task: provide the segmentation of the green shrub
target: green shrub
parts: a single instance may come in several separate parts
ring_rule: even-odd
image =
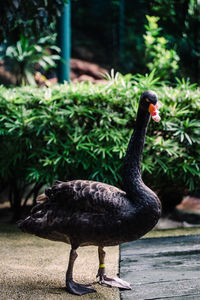
[[[144,181],[165,199],[166,195],[188,192],[198,188],[200,174],[199,167],[200,143],[199,144],[200,128],[199,120],[200,116],[200,90],[183,81],[177,82],[177,87],[159,86],[152,73],[148,76],[113,76],[106,86],[100,86],[82,83],[76,85],[70,84],[58,85],[48,88],[25,87],[9,89],[0,86],[0,140],[1,144],[0,153],[0,175],[2,187],[7,185],[11,187],[10,201],[15,210],[20,207],[22,197],[25,201],[32,193],[36,196],[42,185],[51,184],[55,179],[70,180],[77,178],[97,180],[120,186],[121,182],[121,168],[127,145],[135,123],[139,97],[142,92],[148,88],[154,89],[158,94],[161,104],[160,110],[162,119],[160,123],[150,122],[145,145],[142,166]]]
[[[168,80],[173,81],[174,74],[175,76],[179,68],[178,63],[179,57],[174,49],[168,49],[167,46],[168,42],[166,38],[160,35],[161,28],[158,26],[157,22],[159,21],[159,17],[151,16],[147,16],[148,25],[145,26],[146,30],[146,34],[144,36],[145,43],[146,49],[146,58],[147,66],[150,71],[154,69],[156,70],[156,75],[160,77],[163,80]]]
[[[56,60],[60,60],[60,56],[56,54],[51,54],[50,51],[55,51],[53,52],[60,53],[60,49],[54,45],[56,37],[55,33],[54,35],[39,38],[36,43],[35,38],[27,38],[21,35],[19,41],[17,41],[16,45],[12,45],[8,46],[5,43],[5,49],[0,57],[0,59],[4,60],[6,68],[11,71],[14,76],[15,74],[16,80],[16,84],[20,85],[23,83],[35,84],[34,76],[36,72],[36,63],[46,72],[49,68],[56,68]]]

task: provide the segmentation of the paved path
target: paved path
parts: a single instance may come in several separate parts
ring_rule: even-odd
[[[66,292],[65,288],[65,276],[68,260],[70,250],[70,246],[66,244],[43,239],[32,235],[23,233],[12,224],[4,224],[0,222],[0,300],[119,300],[119,291],[115,288],[109,288],[102,286],[97,283],[96,275],[98,267],[98,254],[97,247],[80,247],[77,252],[78,256],[74,270],[74,280],[80,283],[91,283],[98,293],[87,294],[82,296],[72,295]],[[115,276],[118,271],[118,265],[119,251],[118,247],[108,247],[106,250],[106,264],[108,276]]]
[[[121,246],[120,277],[132,284],[132,291],[121,291],[121,300],[173,299],[178,300],[200,300],[200,235],[192,235],[194,236],[176,237],[154,238],[141,239],[135,242],[128,243]]]

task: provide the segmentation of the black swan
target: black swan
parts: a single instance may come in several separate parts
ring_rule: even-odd
[[[135,240],[141,237],[153,228],[159,219],[161,212],[161,205],[159,200],[155,193],[144,184],[141,177],[141,157],[145,139],[146,131],[151,114],[153,119],[158,122],[160,119],[157,109],[157,95],[152,91],[148,90],[141,95],[139,105],[134,133],[133,133],[128,146],[125,158],[123,170],[123,177],[124,191],[116,187],[104,183],[84,180],[75,180],[67,182],[56,181],[52,187],[47,189],[44,194],[40,195],[37,200],[38,204],[33,208],[30,215],[24,220],[19,221],[18,224],[22,231],[34,234],[40,237],[71,244],[71,248],[68,267],[66,274],[66,288],[68,292],[78,295],[81,295],[96,291],[89,285],[79,284],[73,281],[73,266],[77,256],[76,251],[78,247],[92,245],[98,246],[99,260],[99,268],[97,274],[100,283],[104,285],[130,289],[130,285],[119,278],[110,278],[106,276],[104,260],[105,258],[104,246],[111,246]]]

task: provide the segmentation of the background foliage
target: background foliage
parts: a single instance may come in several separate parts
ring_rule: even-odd
[[[145,44],[146,48],[145,53],[147,63],[146,65],[150,71],[154,69],[156,73],[160,78],[162,80],[168,80],[172,79],[177,72],[179,68],[178,64],[179,60],[179,57],[174,49],[167,49],[168,40],[162,36],[160,36],[160,29],[157,23],[159,21],[159,17],[149,16],[147,14],[148,25],[145,25],[146,30],[146,34],[144,36]]]
[[[47,74],[47,70],[50,69],[55,73],[56,61],[60,60],[60,56],[58,54],[60,49],[56,45],[56,26],[57,18],[61,15],[63,3],[68,0],[58,0],[54,1],[50,0],[35,0],[31,1],[17,0],[9,0],[1,2],[0,11],[0,66],[3,62],[5,69],[15,76],[17,85],[24,83],[35,84],[34,76],[37,71]]]
[[[55,41],[55,36],[47,36],[39,39],[36,44],[34,39],[30,38],[26,38],[22,35],[19,41],[17,41],[16,45],[5,47],[5,51],[2,51],[0,58],[4,60],[7,69],[11,71],[16,77],[16,84],[19,85],[27,83],[35,85],[35,80],[34,76],[37,69],[44,72],[51,68],[56,68],[56,59],[57,61],[61,58],[58,54],[60,51],[60,49],[54,45]],[[56,54],[51,54],[54,52]]]
[[[149,76],[135,75],[128,75],[124,76],[111,72],[107,86],[96,86],[88,84],[67,85],[67,84],[46,88],[25,87],[9,89],[1,86],[0,91],[0,173],[1,191],[9,185],[10,191],[10,201],[15,212],[19,215],[20,207],[33,194],[35,198],[43,184],[51,184],[55,179],[70,180],[77,178],[97,180],[120,186],[121,182],[121,168],[127,145],[135,123],[139,95],[148,88],[154,89],[158,94],[161,104],[160,110],[162,119],[160,123],[150,122],[144,153],[142,166],[144,181],[160,195],[164,205],[164,209],[170,209],[176,202],[181,200],[182,195],[198,188],[200,176],[199,168],[200,146],[200,126],[199,122],[200,114],[200,90],[184,80],[179,80],[174,88],[163,85],[158,85],[159,79],[154,77],[154,71]]]
[[[147,66],[151,57],[145,55],[146,49],[144,37],[148,31],[146,27],[147,23],[146,15],[158,17],[158,26],[160,34],[168,42],[165,46],[165,50],[175,51],[180,58],[179,67],[176,71],[176,76],[186,77],[190,77],[192,81],[198,82],[200,78],[200,62],[199,58],[200,52],[200,22],[200,2],[197,0],[140,0],[136,1],[126,0],[78,0],[72,2],[72,52],[73,56],[83,58],[86,52],[88,53],[88,58],[103,64],[109,68],[111,66],[122,72],[141,73],[143,74],[148,71]],[[158,47],[163,45],[157,40]],[[170,81],[175,80],[172,75]]]
[[[55,17],[60,16],[61,10],[62,5],[65,0],[34,0],[30,1],[22,0],[9,0],[5,1],[1,1],[0,10],[0,42],[2,42],[6,39],[11,43],[16,43],[20,38],[20,36],[40,38],[42,33],[47,35],[54,29],[53,23],[57,22]]]
[[[134,74],[139,73],[144,74],[148,71],[156,67],[158,75],[166,80],[174,81],[175,76],[189,77],[192,82],[198,82],[200,78],[200,4],[199,0],[140,0],[136,1],[128,0],[71,0],[72,40],[72,55],[73,57],[96,62],[109,69],[114,68],[124,73],[130,72]],[[20,42],[21,36],[30,39],[37,45],[40,38],[50,37],[57,31],[56,26],[57,17],[61,14],[63,2],[67,2],[67,0],[35,0],[31,1],[19,0],[9,0],[7,1],[2,1],[0,8],[0,42],[6,42],[6,47],[13,46]],[[154,31],[149,21],[146,16],[156,19],[157,29]],[[154,41],[150,42],[149,35]]]

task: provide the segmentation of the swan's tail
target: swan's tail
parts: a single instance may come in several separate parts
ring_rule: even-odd
[[[44,233],[46,225],[47,225],[47,216],[50,205],[48,195],[47,197],[46,193],[38,196],[36,199],[37,204],[31,209],[30,214],[28,217],[23,220],[19,220],[17,223],[18,228],[25,232],[41,236],[41,233]]]
[[[34,219],[30,216],[27,217],[27,218],[23,220],[19,220],[17,223],[18,228],[24,232],[27,233],[36,234],[34,235],[39,235],[39,234],[41,231],[40,226],[38,226],[39,224],[38,225],[35,219]]]
[[[36,200],[37,204],[31,209],[30,214],[28,217],[23,220],[21,220],[17,222],[17,226],[24,232],[30,233],[42,237],[49,238],[49,236],[53,230],[57,230],[59,226],[59,224],[63,222],[63,210],[58,207],[56,202],[54,200],[53,189],[51,188],[47,188],[44,193],[38,196]],[[56,182],[53,187],[57,184],[60,182]],[[65,218],[66,220],[66,215]]]
[[[42,229],[40,228],[42,223],[44,224],[45,222],[44,217],[49,207],[50,200],[52,188],[47,188],[45,191],[45,193],[41,194],[36,198],[36,202],[37,204],[31,209],[30,214],[27,218],[23,220],[19,220],[17,223],[17,226],[24,232],[32,233],[34,234],[38,234],[36,233]],[[40,223],[40,227],[39,225]]]
[[[47,222],[47,214],[46,216],[47,210],[47,206],[46,202],[43,201],[34,206],[31,211],[29,216],[23,220],[19,220],[17,223],[18,228],[25,232],[33,234],[40,236],[43,231],[44,233],[44,228]]]

